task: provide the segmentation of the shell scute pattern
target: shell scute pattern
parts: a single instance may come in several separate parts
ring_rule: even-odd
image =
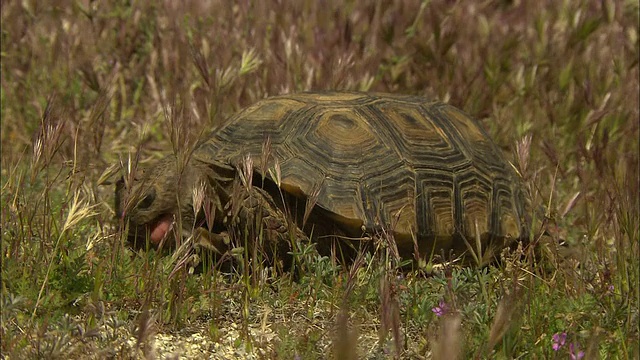
[[[256,168],[260,168],[262,145],[268,136],[271,142],[270,168],[276,158],[280,165],[283,189],[297,189],[298,194],[309,195],[315,187],[321,186],[316,204],[352,227],[359,224],[371,229],[381,224],[392,225],[396,234],[407,239],[412,237],[451,238],[455,234],[472,237],[477,233],[518,238],[523,232],[523,207],[516,177],[498,149],[478,124],[461,111],[449,105],[412,96],[347,93],[305,93],[276,97],[261,101],[237,114],[197,150],[197,156],[218,158],[231,163],[239,163],[246,154],[252,155]]]

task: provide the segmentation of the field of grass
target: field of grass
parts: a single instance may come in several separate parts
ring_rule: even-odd
[[[2,274],[1,359],[201,358],[309,359],[406,358],[639,359],[640,224],[639,213],[639,2],[626,0],[378,1],[184,1],[26,1],[1,2],[1,125]],[[479,119],[522,175],[530,194],[537,257],[526,251],[506,254],[500,265],[480,268],[451,266],[402,274],[375,256],[347,269],[309,249],[296,255],[302,264],[297,278],[252,264],[254,271],[206,271],[194,275],[177,257],[129,250],[114,211],[114,179],[135,158],[142,165],[185,147],[241,108],[269,95],[327,88],[417,94],[446,101]]]

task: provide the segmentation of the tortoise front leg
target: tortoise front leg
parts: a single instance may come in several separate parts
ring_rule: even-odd
[[[293,219],[289,219],[268,193],[261,188],[253,186],[248,189],[241,185],[237,185],[234,190],[234,194],[227,205],[228,215],[227,219],[240,243],[247,245],[253,258],[260,252],[270,264],[282,259],[286,269],[291,264],[292,243],[296,241],[308,242],[309,238],[295,223]]]

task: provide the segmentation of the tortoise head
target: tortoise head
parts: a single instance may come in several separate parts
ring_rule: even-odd
[[[216,171],[223,171],[227,168],[216,166],[193,158],[180,167],[177,162],[175,156],[168,156],[160,160],[136,171],[132,176],[122,178],[116,183],[115,200],[115,208],[117,217],[129,225],[129,240],[135,247],[139,247],[146,242],[147,234],[152,245],[157,246],[168,235],[175,224],[180,224],[182,229],[188,234],[196,227],[202,205],[201,200],[205,197],[219,208],[221,203],[220,193],[225,191],[219,185],[220,176]]]

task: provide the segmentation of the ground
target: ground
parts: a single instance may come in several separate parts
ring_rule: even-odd
[[[387,358],[639,358],[639,288],[639,76],[638,3],[634,1],[442,1],[362,2],[335,0],[330,1],[154,2],[2,2],[1,92],[2,310],[0,333],[2,358],[254,358],[258,359]],[[317,254],[311,246],[297,249],[295,272],[273,270],[242,251],[235,254],[238,265],[230,273],[211,269],[191,272],[180,257],[152,251],[133,251],[126,246],[125,225],[114,215],[114,178],[169,154],[185,155],[196,141],[240,109],[270,95],[322,89],[375,91],[414,94],[447,102],[478,118],[519,172],[531,197],[534,246],[505,253],[501,262],[488,267],[447,265],[402,272],[381,251],[348,268]]]

